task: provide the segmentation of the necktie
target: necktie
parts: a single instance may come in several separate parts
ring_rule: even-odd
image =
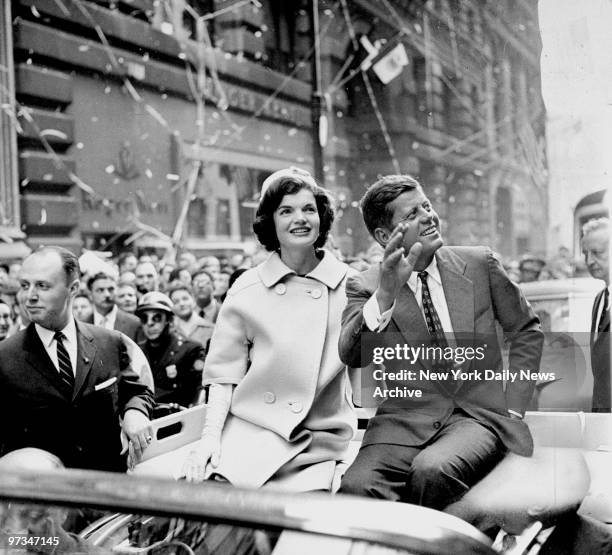
[[[597,330],[598,334],[603,332],[609,324],[610,320],[609,294],[608,287],[604,291],[602,312],[599,321]]]
[[[427,282],[428,273],[424,271],[418,274],[422,284],[422,305],[426,323],[431,339],[432,346],[441,348],[443,351],[449,346],[438,315],[435,309]],[[434,365],[436,369],[444,372],[448,372],[448,378],[444,380],[439,380],[449,388],[451,392],[456,391],[461,384],[460,380],[453,380],[450,372],[454,368],[452,360],[441,359],[443,360],[436,360]]]
[[[57,347],[57,355],[60,377],[65,384],[71,391],[74,387],[74,376],[69,355],[63,343],[65,336],[61,331],[57,331],[54,336]]]
[[[432,301],[430,291],[428,287],[427,280],[428,273],[424,271],[418,274],[422,284],[422,300],[423,310],[428,330],[432,338],[434,345],[443,349],[449,346],[445,336],[441,323]]]

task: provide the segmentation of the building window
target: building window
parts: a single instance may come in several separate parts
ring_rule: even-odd
[[[427,77],[426,72],[426,62],[424,57],[417,57],[415,56],[413,60],[412,69],[414,82],[416,86],[416,111],[415,116],[417,123],[423,126],[428,126],[428,103],[426,85],[426,81]]]
[[[295,67],[300,57],[299,39],[298,34],[308,34],[310,2],[303,0],[268,0],[265,12],[266,24],[265,42],[267,65],[272,68],[283,73],[290,73]]]
[[[239,241],[252,239],[252,227],[262,182],[270,172],[239,166],[210,162],[205,165],[197,184],[195,194],[190,204],[187,219],[187,232],[190,238],[217,240],[234,240]]]

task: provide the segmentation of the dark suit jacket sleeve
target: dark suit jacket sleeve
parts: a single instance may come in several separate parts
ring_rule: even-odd
[[[115,325],[115,330],[123,333],[133,341],[137,341],[138,333],[141,327],[139,319],[132,315],[118,309]]]
[[[120,355],[120,359],[119,394],[119,410],[122,417],[128,409],[134,409],[138,410],[150,418],[152,409],[154,405],[154,399],[153,394],[149,388],[141,381],[140,377],[132,368],[130,364],[130,359],[125,345],[121,339],[119,333],[115,332],[117,337],[116,340]]]
[[[339,342],[339,354],[342,361],[350,367],[355,368],[360,368],[371,361],[361,361],[361,333],[370,331],[365,322],[363,311],[363,307],[368,300],[373,295],[374,290],[366,286],[363,274],[358,274],[348,279],[346,286],[347,304],[342,315],[342,324]]]
[[[495,317],[500,324],[504,333],[504,339],[509,343],[509,369],[512,373],[524,370],[535,372],[539,371],[544,337],[541,330],[540,321],[516,284],[509,279],[501,263],[494,253],[488,250],[487,255],[488,261],[491,296]],[[535,386],[535,381],[517,380],[507,385],[506,394],[507,408],[523,414],[531,400]]]

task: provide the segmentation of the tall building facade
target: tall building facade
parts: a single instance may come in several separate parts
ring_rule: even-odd
[[[356,206],[366,186],[380,174],[402,171],[418,176],[441,211],[449,243],[491,244],[508,257],[544,250],[546,222],[546,177],[543,143],[544,115],[539,82],[539,38],[535,0],[481,1],[335,0],[266,0],[260,3],[231,0],[16,0],[4,4],[0,50],[2,159],[0,177],[3,212],[0,230],[7,241],[25,239],[30,246],[51,242],[77,248],[165,247],[171,239],[192,250],[216,252],[242,248],[253,240],[251,226],[261,184],[271,171],[294,164],[312,170],[336,195],[341,206],[333,240],[347,255],[362,251],[370,245]],[[406,53],[398,75],[386,84],[364,64],[369,50],[375,64],[400,43]]]

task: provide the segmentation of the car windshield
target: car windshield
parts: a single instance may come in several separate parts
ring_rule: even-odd
[[[14,472],[4,471],[0,478],[2,548],[8,553],[109,553],[165,553],[169,554],[216,553],[220,555],[257,554],[289,555],[296,552],[346,553],[348,548],[360,553],[387,553],[391,547],[398,553],[425,554],[449,554],[459,553],[492,554],[490,540],[466,523],[456,517],[420,507],[350,498],[334,498],[324,494],[307,494],[292,496],[272,491],[248,491],[218,483],[192,484],[87,471],[63,470],[49,473]]]

